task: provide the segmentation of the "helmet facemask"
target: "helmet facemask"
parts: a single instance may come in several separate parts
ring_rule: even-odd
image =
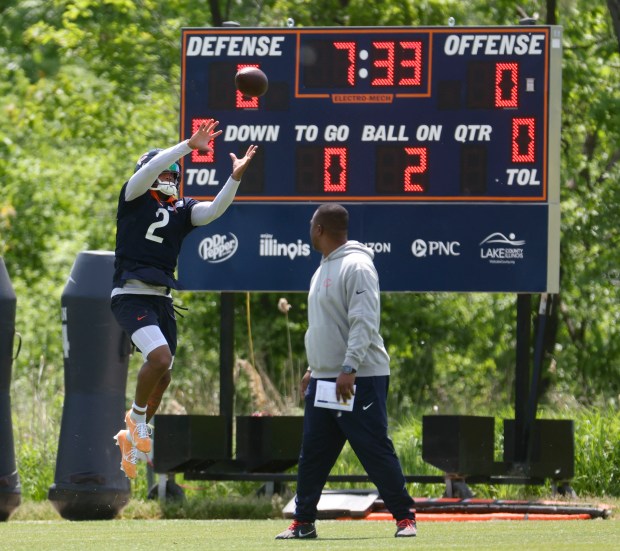
[[[157,191],[169,197],[173,197],[178,195],[178,188],[180,181],[180,166],[176,163],[174,163],[161,173],[172,174],[174,179],[170,180],[162,180],[159,176],[150,189]]]

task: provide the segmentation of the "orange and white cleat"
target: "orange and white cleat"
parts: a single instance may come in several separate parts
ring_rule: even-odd
[[[126,427],[129,434],[129,438],[138,450],[146,454],[148,454],[151,450],[152,445],[149,426],[145,423],[136,423],[134,419],[131,416],[131,409],[126,414],[125,419]]]
[[[131,442],[128,437],[128,432],[125,430],[120,430],[114,438],[121,451],[121,469],[129,479],[134,479],[137,477],[137,449]]]

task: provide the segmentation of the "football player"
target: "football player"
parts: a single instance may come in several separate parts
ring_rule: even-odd
[[[167,149],[153,149],[141,156],[130,179],[122,187],[118,203],[115,261],[111,307],[116,319],[142,354],[145,360],[138,373],[134,401],[125,418],[126,427],[114,437],[121,450],[121,468],[129,478],[135,478],[138,452],[149,453],[152,447],[148,422],[154,415],[171,380],[171,370],[177,345],[177,324],[170,290],[178,287],[174,274],[183,240],[195,227],[205,225],[222,215],[234,199],[242,177],[258,147],[251,144],[241,159],[231,152],[232,174],[212,202],[178,197],[180,178],[179,159],[194,150],[212,152],[211,142],[223,132],[217,129],[219,122],[209,119],[188,139]]]

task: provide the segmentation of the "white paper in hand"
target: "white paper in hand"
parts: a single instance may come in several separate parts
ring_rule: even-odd
[[[336,397],[336,383],[322,380],[317,380],[315,399],[314,403],[315,407],[320,407],[337,410],[346,411],[352,411],[355,396],[352,396],[348,401],[338,401]],[[356,387],[354,386],[354,392]]]

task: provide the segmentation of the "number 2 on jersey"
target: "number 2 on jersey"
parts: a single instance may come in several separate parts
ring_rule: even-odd
[[[159,218],[160,213],[162,216],[162,220],[154,222],[150,225],[146,233],[145,238],[152,241],[159,243],[163,243],[163,238],[158,236],[154,233],[157,228],[163,227],[167,225],[169,221],[169,214],[167,210],[163,208],[159,208],[156,213],[156,216]]]

